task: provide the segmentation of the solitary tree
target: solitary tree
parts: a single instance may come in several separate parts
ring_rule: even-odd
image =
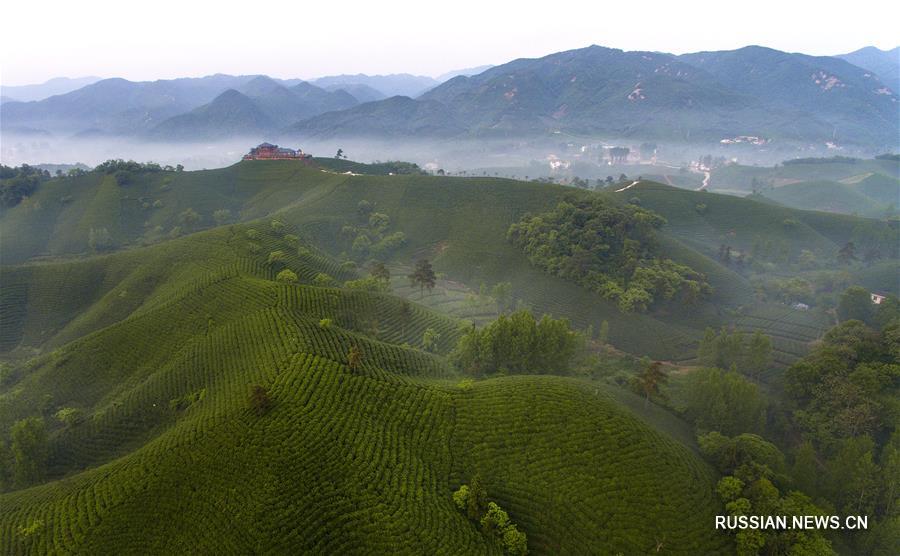
[[[481,517],[487,509],[487,492],[481,481],[480,475],[476,474],[472,479],[469,486],[468,496],[466,500],[467,504],[466,510],[468,518],[472,520],[480,521]]]
[[[869,322],[872,318],[873,312],[873,305],[869,293],[866,289],[859,286],[852,286],[845,291],[841,296],[838,304],[837,311],[838,316],[841,321],[854,320],[859,320],[865,322]]]
[[[606,345],[608,341],[609,331],[609,324],[607,320],[602,320],[598,334],[598,340],[601,345]]]
[[[417,262],[413,273],[408,276],[413,285],[418,284],[420,288],[420,295],[424,296],[424,289],[426,288],[430,291],[436,286],[436,276],[430,262],[426,259],[422,259]]]
[[[440,334],[432,327],[428,327],[424,332],[422,341],[423,349],[429,352],[433,352],[437,347],[437,342],[440,338]]]
[[[272,402],[268,390],[264,387],[260,385],[252,385],[248,401],[248,405],[251,410],[258,415],[263,415],[271,408]]]
[[[201,216],[193,208],[188,208],[179,214],[178,219],[179,224],[186,230],[192,230],[201,222]]]
[[[852,261],[857,260],[855,244],[852,241],[847,243],[839,250],[838,257],[838,261],[842,264],[847,264]]]
[[[385,283],[390,283],[390,273],[388,269],[384,263],[379,261],[372,262],[370,269],[370,275],[374,278]]]
[[[753,334],[750,339],[747,351],[747,362],[748,370],[756,376],[767,369],[771,363],[772,351],[772,347],[771,338],[757,330]]]
[[[653,395],[660,395],[659,389],[660,385],[666,383],[668,379],[667,373],[662,369],[662,362],[658,361],[653,361],[646,366],[637,377],[638,384],[645,397],[645,403]]]
[[[511,282],[502,282],[493,286],[491,290],[491,295],[494,299],[496,303],[498,312],[502,314],[511,308]]]
[[[298,282],[298,277],[296,273],[289,269],[284,269],[279,272],[276,276],[276,281],[279,282],[292,284]]]
[[[348,367],[355,370],[359,368],[362,362],[363,355],[361,349],[357,346],[353,345],[350,349],[347,356],[348,362]]]
[[[338,159],[346,158],[344,155],[344,151],[340,148],[339,147],[336,153],[335,158]]]

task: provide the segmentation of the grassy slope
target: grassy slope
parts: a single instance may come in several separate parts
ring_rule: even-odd
[[[807,210],[814,210],[847,214],[858,214],[863,216],[878,217],[882,216],[887,208],[887,204],[882,204],[866,195],[858,186],[823,180],[821,181],[801,182],[767,190],[762,194],[784,206]]]
[[[419,344],[425,326],[440,330],[444,352],[455,338],[455,322],[414,304],[405,323],[402,299],[390,296],[276,283],[260,260],[283,240],[256,224],[261,235],[261,251],[250,250],[245,226],[217,229],[149,248],[90,259],[82,263],[45,263],[14,267],[53,276],[76,264],[94,265],[101,274],[131,270],[127,310],[114,306],[121,290],[85,274],[101,290],[90,305],[60,311],[98,313],[96,323],[76,330],[60,316],[57,327],[79,338],[20,367],[0,398],[0,430],[46,403],[48,414],[63,406],[84,409],[87,421],[71,428],[51,427],[51,483],[0,495],[0,552],[167,553],[179,552],[500,553],[453,506],[449,493],[476,471],[484,474],[489,490],[528,534],[534,553],[650,552],[661,539],[673,555],[727,551],[727,541],[708,526],[717,508],[712,491],[714,476],[692,451],[654,430],[606,394],[577,381],[552,377],[522,377],[484,381],[467,390],[447,385],[454,372],[438,357],[399,344]],[[254,416],[244,407],[249,384],[267,384],[276,405],[265,417]],[[334,271],[334,262],[323,256],[290,259],[287,264],[307,280],[318,271]],[[55,311],[56,299],[26,298],[26,321]],[[365,357],[359,369],[346,367],[349,345],[360,346]],[[193,256],[201,248],[212,255],[201,269]],[[31,537],[20,535],[18,528],[42,523]],[[328,330],[317,323],[326,316],[336,321]]]
[[[728,244],[735,248],[749,250],[756,239],[785,245],[794,258],[803,249],[831,256],[853,235],[854,228],[863,223],[878,226],[875,222],[850,216],[798,210],[731,196],[702,192],[688,191],[658,184],[642,183],[617,195],[640,199],[641,206],[648,208],[667,218],[669,233],[702,253],[714,256],[721,244]],[[699,210],[697,205],[707,205],[703,211]]]
[[[842,162],[834,163],[792,164],[770,167],[745,166],[733,164],[718,168],[713,171],[710,185],[712,189],[723,189],[752,191],[754,178],[763,183],[771,183],[777,186],[787,183],[802,181],[829,180],[835,181],[851,180],[855,177],[872,173],[895,177],[900,177],[900,164],[894,161],[869,159],[871,160],[860,160],[854,163]]]
[[[213,212],[222,209],[230,210],[234,220],[246,220],[266,215],[291,202],[296,202],[312,189],[345,179],[341,176],[318,171],[298,161],[257,161],[242,163],[216,170],[189,172],[165,172],[137,175],[132,183],[119,187],[111,176],[93,173],[74,179],[55,179],[41,185],[35,194],[14,208],[5,210],[0,218],[0,248],[4,264],[13,264],[41,255],[67,255],[89,252],[89,230],[103,228],[108,230],[116,247],[138,244],[159,225],[163,236],[179,225],[179,215],[189,207],[201,216],[198,228],[214,226]],[[156,201],[162,202],[162,207],[152,207]]]

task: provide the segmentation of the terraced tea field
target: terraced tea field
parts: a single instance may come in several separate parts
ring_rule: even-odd
[[[835,324],[832,317],[818,309],[803,311],[781,304],[757,304],[747,308],[743,315],[735,320],[735,328],[748,332],[760,330],[772,338],[774,363],[780,367],[786,367],[808,353],[811,343],[821,338],[828,329]]]
[[[41,300],[48,312],[95,314],[89,323],[62,319],[55,329],[81,334],[50,352],[50,340],[32,344],[48,351],[16,369],[0,399],[0,427],[7,428],[14,420],[44,412],[50,424],[49,475],[45,483],[0,495],[0,553],[186,553],[308,552],[406,554],[433,553],[501,553],[501,548],[456,510],[450,495],[473,471],[482,473],[491,495],[503,504],[532,540],[532,553],[651,550],[661,540],[674,555],[727,550],[729,540],[712,532],[705,520],[716,511],[711,470],[690,449],[658,432],[606,394],[598,395],[579,381],[550,377],[486,380],[471,386],[451,386],[460,379],[443,358],[418,349],[426,327],[440,332],[439,353],[454,344],[460,321],[423,305],[390,295],[275,282],[262,254],[283,244],[284,237],[256,223],[211,231],[162,246],[71,263],[43,263],[10,268],[8,272],[93,280],[99,291],[91,305],[68,308],[63,297]],[[302,276],[336,268],[333,259],[305,254],[286,258],[285,264]],[[247,408],[247,395],[251,384],[264,385],[273,407],[261,416]],[[65,427],[48,419],[62,407],[75,407],[85,412],[83,422]],[[661,511],[644,527],[619,527],[649,505]],[[656,489],[673,477],[692,485],[657,502]],[[135,294],[125,318],[103,325],[124,309],[111,302],[124,290]],[[193,261],[189,255],[203,244],[216,257]],[[7,305],[18,308],[33,292],[6,298]],[[65,272],[70,264],[82,264],[93,272]],[[579,534],[566,537],[567,523],[578,523]],[[264,246],[259,255],[247,249],[248,240]],[[363,355],[356,363],[348,355],[350,345]],[[39,317],[26,307],[22,322]],[[22,332],[18,342],[40,335]],[[696,519],[675,519],[690,510]],[[509,413],[495,401],[510,401]]]

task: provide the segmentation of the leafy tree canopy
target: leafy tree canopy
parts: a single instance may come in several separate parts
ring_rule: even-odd
[[[532,263],[555,275],[572,280],[616,302],[623,312],[645,311],[654,304],[675,299],[691,303],[711,293],[711,288],[703,275],[686,266],[660,256],[655,231],[666,222],[663,218],[648,210],[632,205],[619,206],[598,198],[562,202],[552,211],[534,216],[528,215],[508,229],[508,239],[527,254]]]

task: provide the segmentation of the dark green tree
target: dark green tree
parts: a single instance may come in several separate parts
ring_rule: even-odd
[[[420,295],[424,296],[424,290],[427,289],[430,291],[436,286],[436,276],[431,264],[427,259],[421,259],[416,262],[414,270],[408,277],[413,285],[418,285],[420,288]]]
[[[875,311],[869,292],[866,289],[859,286],[853,286],[844,291],[840,298],[837,309],[838,316],[841,321],[858,320],[867,323],[872,321]]]
[[[39,417],[30,417],[14,423],[10,430],[11,444],[11,449],[14,459],[14,483],[21,488],[38,482],[45,478],[47,462],[49,454],[48,439],[44,419]]]

